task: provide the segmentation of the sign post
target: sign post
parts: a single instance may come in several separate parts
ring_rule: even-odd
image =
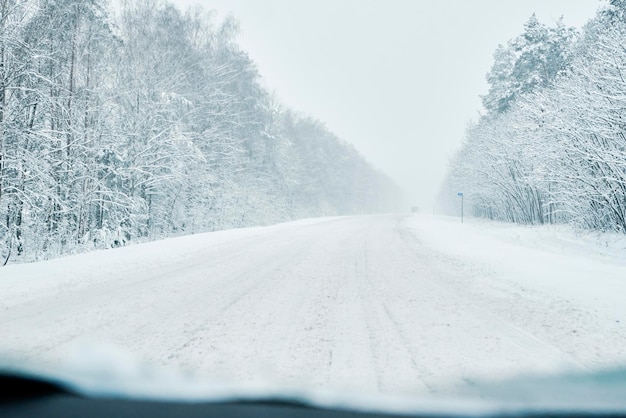
[[[463,224],[464,212],[464,196],[462,192],[458,192],[457,195],[459,197],[461,197],[461,221]]]

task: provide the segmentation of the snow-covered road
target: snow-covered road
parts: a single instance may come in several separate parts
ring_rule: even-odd
[[[3,357],[26,362],[74,362],[86,346],[121,347],[148,363],[186,371],[229,383],[270,382],[280,387],[297,387],[405,394],[429,394],[472,393],[475,379],[569,370],[593,370],[626,362],[626,267],[620,263],[572,252],[561,254],[511,243],[505,234],[488,234],[480,228],[423,216],[385,215],[306,220],[268,227],[234,230],[172,239],[26,265],[14,265],[0,270],[0,351]],[[567,260],[575,262],[567,272]]]

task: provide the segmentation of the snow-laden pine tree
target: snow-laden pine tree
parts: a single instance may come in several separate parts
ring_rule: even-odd
[[[494,66],[489,76],[490,91],[483,99],[487,113],[468,130],[464,147],[454,159],[441,196],[443,201],[458,190],[464,190],[474,215],[525,223],[550,222],[570,222],[586,228],[626,232],[626,120],[624,116],[626,105],[626,51],[623,46],[626,39],[626,2],[615,0],[599,10],[597,16],[589,22],[579,37],[560,23],[548,29],[533,18],[525,25],[524,33],[496,51]]]

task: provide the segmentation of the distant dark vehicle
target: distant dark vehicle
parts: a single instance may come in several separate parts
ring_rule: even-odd
[[[412,206],[411,208],[411,212],[414,213],[420,212],[419,211],[419,207],[415,206]]]

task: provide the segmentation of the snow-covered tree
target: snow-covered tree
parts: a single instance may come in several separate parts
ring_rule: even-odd
[[[287,220],[302,216],[381,211],[398,196],[397,187],[363,160],[356,151],[339,140],[319,122],[284,109],[263,88],[256,66],[236,42],[238,24],[232,17],[218,23],[213,14],[197,7],[184,13],[163,0],[122,1],[117,18],[110,17],[106,0],[0,0],[0,220],[0,255],[3,260],[29,260],[89,249],[124,245],[129,241]]]

